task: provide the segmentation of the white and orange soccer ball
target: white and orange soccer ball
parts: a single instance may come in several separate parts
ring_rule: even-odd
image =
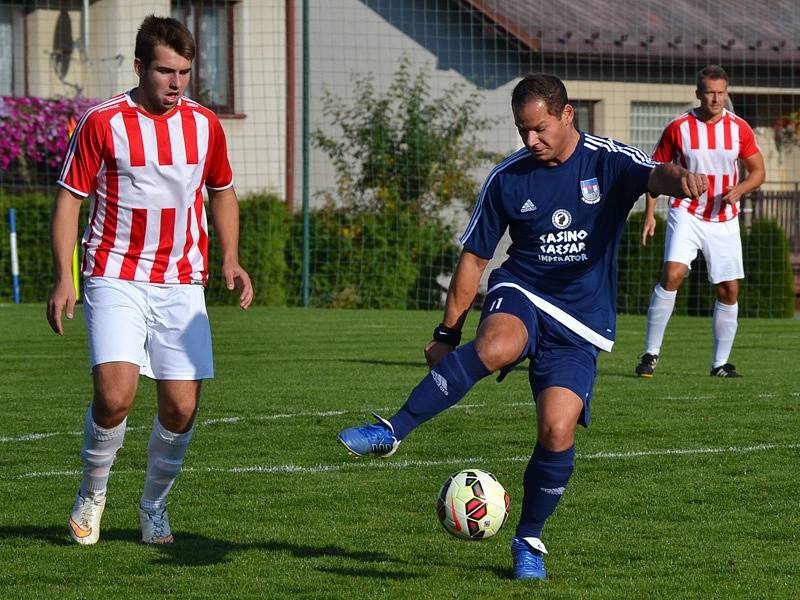
[[[503,487],[491,473],[476,469],[468,469],[451,475],[440,489],[437,500],[437,511],[439,519],[446,531],[458,538],[469,540],[480,540],[494,536],[501,528],[507,519],[509,507],[509,496]]]

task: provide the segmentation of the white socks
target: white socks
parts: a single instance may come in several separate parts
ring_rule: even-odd
[[[163,427],[156,416],[154,420],[150,439],[148,445],[148,462],[144,489],[140,504],[143,509],[151,511],[163,508],[166,502],[166,497],[181,470],[184,457],[193,433],[193,428],[182,434],[173,433]]]
[[[92,410],[92,405],[90,404],[85,416],[84,429],[84,443],[81,455],[83,462],[83,477],[80,489],[81,495],[101,493],[105,493],[111,467],[114,461],[117,451],[122,447],[126,428],[126,419],[114,428],[106,429],[99,426],[93,421]]]
[[[723,304],[716,300],[712,320],[712,328],[714,344],[712,361],[712,369],[727,363],[731,352],[738,325],[738,303],[733,305]]]
[[[651,299],[648,311],[646,334],[646,347],[645,352],[650,354],[657,355],[659,354],[667,325],[674,308],[677,292],[664,290],[659,283],[655,287]]]

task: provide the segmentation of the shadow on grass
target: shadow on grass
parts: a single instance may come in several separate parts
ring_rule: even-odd
[[[156,550],[160,556],[152,562],[165,565],[191,567],[219,564],[229,559],[229,555],[236,552],[259,551],[273,553],[287,553],[297,558],[338,558],[356,561],[361,565],[368,563],[408,565],[406,561],[395,559],[383,552],[360,551],[351,550],[338,546],[314,546],[275,540],[259,542],[234,542],[176,530],[174,543],[169,545],[157,545],[146,547],[147,551]],[[16,538],[23,540],[39,540],[58,547],[77,547],[75,543],[70,540],[66,528],[56,527],[0,527],[0,541]],[[113,542],[120,542],[140,545],[140,533],[138,529],[126,529],[112,528],[103,530],[101,540],[95,548],[84,550],[102,552]],[[353,568],[332,568],[316,567],[320,571],[352,576],[393,579],[405,579],[419,576],[411,573],[385,572],[377,569]]]
[[[402,571],[382,571],[377,569],[360,567],[344,568],[333,568],[317,567],[316,570],[322,572],[334,575],[365,578],[366,577],[377,579],[384,579],[397,581],[401,581],[419,578],[422,574]]]
[[[331,362],[339,362],[386,366],[397,366],[404,367],[423,368],[426,366],[423,358],[418,361],[400,361],[371,359],[355,359],[337,358],[330,361]]]
[[[526,586],[530,589],[545,589],[548,584],[552,584],[555,578],[557,581],[557,576],[554,577],[552,573],[549,573],[546,580],[533,579],[521,581],[515,579],[512,568],[494,567],[490,569],[496,575],[498,579],[515,582],[521,586]]]
[[[424,360],[416,361],[398,361],[371,359],[351,359],[337,358],[330,361],[333,362],[358,363],[362,364],[388,366],[414,367],[415,368],[427,368]],[[516,365],[509,370],[509,372],[524,371],[528,371],[528,367],[525,363],[524,364]]]

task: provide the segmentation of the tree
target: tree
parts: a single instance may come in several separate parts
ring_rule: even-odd
[[[438,97],[433,97],[426,72],[412,72],[411,61],[407,57],[402,60],[390,86],[378,94],[369,76],[354,77],[354,97],[350,103],[329,91],[324,92],[325,114],[334,129],[332,133],[318,128],[311,139],[330,157],[336,172],[337,189],[321,194],[329,203],[360,212],[395,210],[422,218],[435,217],[443,207],[459,202],[466,207],[472,203],[478,191],[478,184],[470,173],[485,161],[497,157],[482,149],[476,134],[489,128],[494,122],[477,114],[481,98],[475,93],[465,95],[461,89],[454,89]]]

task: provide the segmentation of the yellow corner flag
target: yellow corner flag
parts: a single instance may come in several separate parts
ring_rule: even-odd
[[[73,277],[73,281],[76,293],[76,300],[80,300],[80,286],[79,281],[80,273],[79,269],[78,252],[78,243],[76,242],[73,253],[72,270]]]

